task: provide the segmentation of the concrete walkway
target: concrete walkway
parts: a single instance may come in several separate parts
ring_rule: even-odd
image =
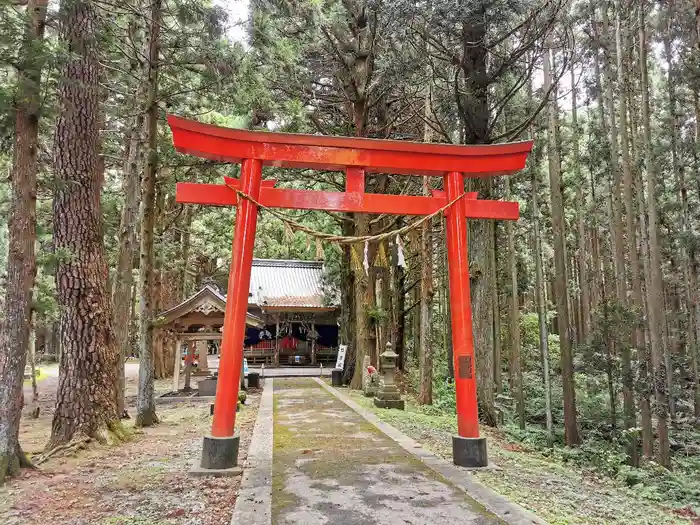
[[[488,525],[504,523],[408,452],[311,378],[274,379],[274,448],[272,473],[271,523],[275,525],[394,525],[398,524],[421,525],[462,525],[471,524]]]

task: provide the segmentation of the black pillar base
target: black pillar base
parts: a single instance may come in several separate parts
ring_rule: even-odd
[[[259,388],[259,374],[254,372],[250,372],[248,375],[248,387],[251,388]]]
[[[459,436],[452,436],[453,452],[453,461],[455,465],[470,468],[479,468],[488,466],[488,459],[486,441],[486,437],[474,438],[466,438]]]
[[[203,440],[203,446],[201,463],[200,465],[202,469],[220,470],[233,468],[237,466],[240,437],[234,436],[221,438],[210,436],[205,436]]]
[[[342,386],[343,372],[343,370],[339,369],[333,369],[331,374],[332,382],[332,386],[336,387],[337,386]]]

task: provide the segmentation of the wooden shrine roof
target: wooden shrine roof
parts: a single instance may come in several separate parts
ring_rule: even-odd
[[[157,315],[157,323],[160,327],[172,324],[191,313],[199,313],[208,316],[216,313],[222,320],[226,306],[226,297],[222,294],[213,286],[207,284],[196,293],[179,304]],[[247,326],[259,327],[263,326],[263,321],[255,315],[248,313],[246,320]]]

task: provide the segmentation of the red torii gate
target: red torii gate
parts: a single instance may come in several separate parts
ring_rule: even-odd
[[[226,185],[178,183],[176,197],[179,203],[199,204],[237,207],[219,371],[211,435],[205,437],[201,465],[203,469],[221,470],[237,466],[238,438],[234,433],[237,399],[243,356],[243,344],[258,206],[250,200],[238,196],[233,187],[266,207],[278,208],[425,216],[434,213],[464,193],[464,178],[512,174],[523,168],[533,141],[492,145],[465,146],[386,140],[262,132],[226,128],[168,116],[177,151],[213,160],[241,164],[240,180],[228,179]],[[467,218],[518,220],[519,203],[476,199],[476,194],[467,194],[446,210],[448,262],[458,435],[453,437],[454,464],[471,467],[487,466],[486,439],[479,436],[467,243]],[[345,171],[346,187],[344,192],[314,191],[275,188],[275,181],[262,179],[262,165],[292,168]],[[433,191],[431,196],[409,196],[365,193],[365,173],[443,176],[444,191]]]

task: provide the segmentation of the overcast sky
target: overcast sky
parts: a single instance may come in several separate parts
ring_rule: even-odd
[[[228,34],[233,40],[244,41],[246,37],[245,30],[245,23],[248,17],[249,0],[214,0],[214,5],[222,6],[229,12],[229,19],[228,23],[229,27]]]

